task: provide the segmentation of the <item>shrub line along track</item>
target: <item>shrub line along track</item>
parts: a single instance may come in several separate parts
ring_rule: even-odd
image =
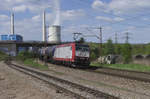
[[[85,71],[91,72],[95,73],[108,75],[113,76],[120,77],[133,80],[141,81],[146,82],[150,82],[150,73],[148,72],[142,72],[138,71],[126,70],[118,69],[103,67],[93,67],[90,69],[86,69]],[[95,68],[94,69],[94,70],[91,69]]]
[[[120,99],[118,98],[110,95],[99,91],[94,89],[89,88],[75,83],[62,79],[58,78],[42,72],[38,70],[32,68],[21,66],[19,66],[15,64],[9,63],[8,66],[14,69],[24,73],[31,76],[35,78],[37,78],[49,84],[54,86],[55,87],[57,88],[55,89],[61,90],[61,91],[71,95],[78,99]]]

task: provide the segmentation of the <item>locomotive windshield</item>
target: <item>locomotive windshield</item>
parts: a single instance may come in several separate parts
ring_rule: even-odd
[[[76,48],[77,51],[89,51],[89,46],[87,45],[77,45]]]
[[[88,47],[84,47],[80,46],[81,47],[77,46],[76,49],[76,51],[89,51],[89,48]]]
[[[81,57],[89,57],[89,46],[87,45],[77,45],[76,48],[76,56]]]

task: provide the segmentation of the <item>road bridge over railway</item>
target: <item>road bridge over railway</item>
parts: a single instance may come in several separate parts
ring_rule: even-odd
[[[43,47],[55,45],[58,45],[55,43],[51,43],[47,42],[46,44],[46,42],[36,41],[20,41],[22,42],[14,41],[0,41],[0,51],[2,51],[13,56],[16,56],[19,51],[19,48],[24,48],[28,49],[30,47],[34,48]]]

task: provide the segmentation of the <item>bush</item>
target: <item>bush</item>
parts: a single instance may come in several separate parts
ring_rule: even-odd
[[[122,50],[121,46],[119,44],[115,46],[115,54],[120,55],[121,54],[121,50]]]
[[[93,52],[91,52],[90,58],[91,60],[95,60],[97,58],[95,53]]]
[[[124,44],[123,48],[122,49],[122,54],[124,63],[129,63],[132,59],[132,49],[130,44]]]
[[[8,59],[8,55],[0,51],[0,61],[7,60]]]
[[[90,46],[90,50],[91,56],[90,54],[90,59],[93,60],[97,59],[99,56],[99,48],[96,46],[91,44]]]
[[[17,56],[16,58],[19,60],[24,61],[27,59],[34,58],[34,54],[29,52],[20,52]]]
[[[104,51],[105,55],[114,54],[115,53],[114,48],[114,47],[113,43],[111,39],[109,39],[106,44],[105,47],[105,53]]]

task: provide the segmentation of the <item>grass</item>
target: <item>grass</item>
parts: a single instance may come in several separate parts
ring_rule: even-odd
[[[22,63],[26,66],[27,66],[41,70],[45,71],[49,71],[53,72],[58,75],[65,75],[65,73],[59,72],[52,70],[49,69],[48,66],[43,65],[39,63],[35,62],[35,59],[30,58],[28,59],[23,60],[25,61],[17,59],[17,61]]]
[[[150,66],[143,65],[137,64],[102,64],[96,63],[92,63],[91,66],[96,66],[107,67],[119,69],[132,70],[144,72],[150,72]]]
[[[48,67],[49,66],[46,66],[39,64],[36,62],[34,62],[34,59],[25,59],[27,60],[23,61],[24,64],[29,66],[35,68],[42,70],[49,70]]]
[[[4,53],[0,52],[0,61],[3,61],[7,59],[8,57],[9,56]]]

